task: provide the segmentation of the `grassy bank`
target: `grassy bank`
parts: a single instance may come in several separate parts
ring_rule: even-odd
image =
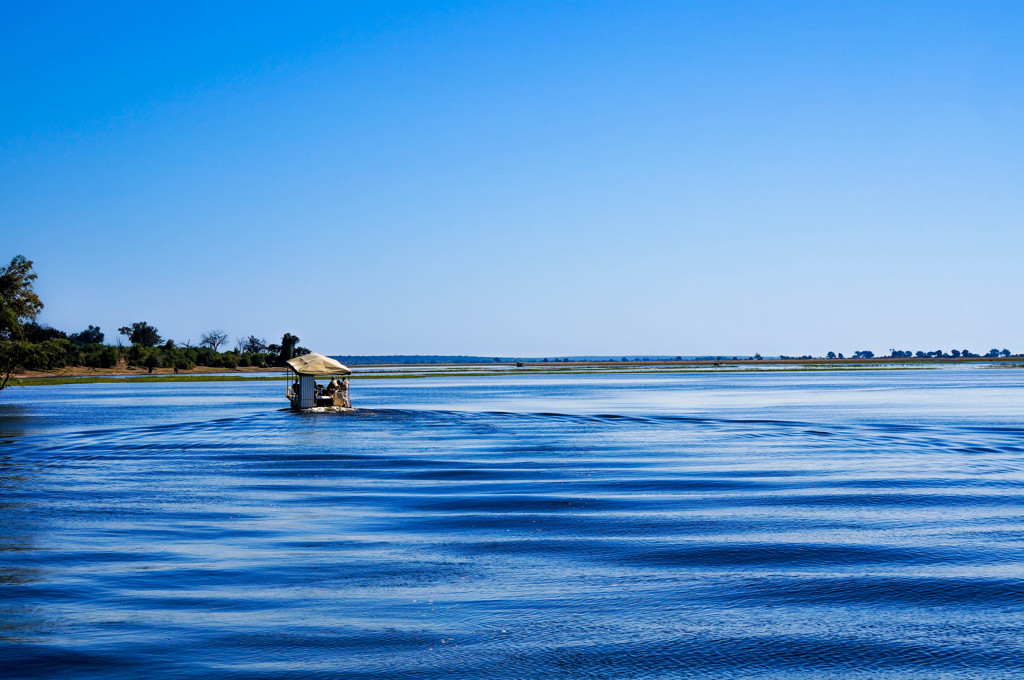
[[[935,365],[925,365],[915,362],[889,362],[883,365],[873,362],[834,364],[823,364],[816,362],[771,364],[771,368],[739,363],[731,363],[716,367],[705,365],[634,364],[625,366],[604,364],[579,364],[568,366],[525,367],[514,370],[459,370],[376,374],[358,373],[350,377],[355,380],[407,379],[441,377],[485,377],[539,375],[576,375],[611,374],[615,375],[708,374],[875,371],[908,370],[926,370],[939,368]],[[204,375],[184,374],[124,376],[120,375],[66,376],[34,376],[12,381],[12,385],[31,386],[87,384],[210,382],[283,381],[287,379],[282,372],[271,375],[261,374],[247,375]],[[1014,364],[1006,367],[1021,368],[1022,364]]]

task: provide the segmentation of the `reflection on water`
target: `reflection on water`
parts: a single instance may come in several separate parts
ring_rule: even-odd
[[[25,434],[25,430],[27,418],[28,407],[23,404],[0,401],[0,443],[4,440],[16,438]],[[0,391],[0,397],[12,398],[16,398],[16,395],[4,394]],[[15,388],[6,388],[13,393]]]
[[[859,374],[509,377],[354,382],[355,414],[300,414],[283,411],[279,385],[262,383],[84,385],[20,389],[0,415],[0,677],[535,677],[1008,678],[1024,674],[1024,402],[1012,369]]]

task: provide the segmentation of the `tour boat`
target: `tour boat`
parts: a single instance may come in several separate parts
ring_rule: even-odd
[[[352,409],[348,389],[348,377],[353,373],[350,369],[332,358],[316,353],[311,353],[290,359],[286,362],[289,367],[289,381],[285,392],[293,409],[303,410],[317,408]],[[338,386],[334,389],[316,382],[318,377],[329,378],[333,384]]]

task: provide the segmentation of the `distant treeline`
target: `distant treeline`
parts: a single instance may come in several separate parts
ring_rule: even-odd
[[[1012,353],[1009,349],[1001,349],[993,348],[982,354],[974,353],[967,349],[953,349],[948,352],[943,350],[923,351],[900,350],[890,349],[888,355],[878,357],[871,351],[866,350],[854,352],[850,358],[859,359],[885,358],[900,359],[908,359],[913,358],[917,359],[982,358],[1003,358],[1018,357],[1022,355]],[[843,354],[829,351],[824,359],[846,359]],[[810,359],[813,357],[792,357],[782,356],[782,359]]]
[[[220,351],[221,346],[227,342],[227,334],[217,329],[203,334],[198,345],[192,345],[191,341],[178,342],[161,337],[157,328],[143,321],[120,328],[119,332],[128,343],[118,340],[116,345],[104,344],[105,335],[98,326],[89,326],[85,331],[70,333],[31,321],[22,325],[20,334],[22,341],[40,348],[47,347],[51,351],[25,362],[23,366],[27,370],[58,368],[66,366],[83,366],[97,368],[113,368],[123,360],[129,367],[166,368],[189,370],[198,366],[214,368],[265,367],[280,365],[288,358],[310,352],[307,348],[298,346],[299,337],[285,333],[280,344],[269,344],[262,338],[252,335],[237,339],[233,348]]]
[[[299,338],[289,333],[284,333],[280,344],[269,344],[262,338],[252,335],[237,339],[234,348],[220,351],[229,338],[222,330],[212,330],[202,335],[197,345],[162,338],[157,328],[144,321],[135,322],[118,329],[119,337],[115,345],[105,343],[105,335],[98,326],[89,325],[85,330],[70,333],[37,323],[36,318],[44,306],[32,288],[37,276],[32,269],[32,262],[18,254],[6,267],[0,267],[0,389],[5,388],[14,372],[29,370],[47,370],[69,366],[84,366],[94,368],[113,368],[123,362],[130,366],[183,370],[197,367],[226,368],[279,365],[294,355],[308,353],[308,349],[298,346]]]
[[[709,362],[763,360],[834,360],[857,359],[922,359],[1021,358],[1021,354],[1014,354],[1007,349],[992,349],[983,354],[973,353],[968,350],[953,349],[948,352],[941,350],[912,352],[907,350],[890,350],[889,355],[879,356],[868,350],[855,351],[848,357],[842,353],[830,352],[823,356],[801,355],[763,356],[759,353],[752,356],[740,355],[637,355],[616,357],[596,355],[557,357],[495,357],[456,355],[331,355],[348,366],[385,365],[477,364],[503,363],[631,362],[678,361],[705,361]]]

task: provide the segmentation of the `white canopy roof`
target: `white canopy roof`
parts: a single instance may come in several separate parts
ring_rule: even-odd
[[[351,375],[352,371],[341,363],[329,357],[316,353],[312,353],[290,359],[286,362],[295,372],[301,375]]]

